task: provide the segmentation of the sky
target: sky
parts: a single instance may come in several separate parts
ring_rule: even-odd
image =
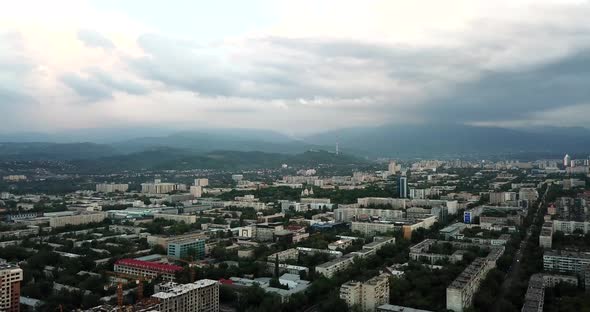
[[[456,123],[499,127],[589,126],[590,100],[590,1],[572,0],[511,0],[507,1],[403,0],[296,0],[202,1],[96,0],[0,1],[0,125],[2,132],[37,131],[49,132],[91,128],[163,127],[183,129],[200,128],[246,128],[269,129],[292,134],[303,134],[341,128],[410,123]]]

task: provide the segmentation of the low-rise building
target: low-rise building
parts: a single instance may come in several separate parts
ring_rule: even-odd
[[[256,210],[257,211],[261,211],[266,209],[266,203],[257,201],[226,201],[224,202],[223,203],[224,207],[248,208],[252,208]]]
[[[435,216],[429,216],[423,218],[411,220],[402,226],[403,237],[406,239],[410,240],[413,232],[419,229],[429,229],[436,221],[437,223],[437,217]]]
[[[197,216],[195,215],[172,214],[155,213],[154,215],[154,219],[160,219],[178,222],[183,222],[187,224],[193,224],[197,222]]]
[[[275,232],[284,230],[282,223],[263,223],[261,224],[256,224],[255,236],[258,241],[272,241],[274,240]]]
[[[457,223],[452,224],[440,230],[439,233],[446,240],[452,238],[461,233],[462,230],[467,226],[465,223],[461,223],[457,222]]]
[[[372,217],[376,217],[385,220],[390,220],[402,218],[404,217],[404,213],[402,210],[386,209],[382,209],[362,208],[354,207],[348,208],[342,207],[344,208],[338,208],[334,210],[334,217],[336,221],[341,222],[346,222],[362,220],[367,220]]]
[[[50,227],[54,228],[67,226],[68,225],[79,225],[93,223],[98,223],[102,222],[106,219],[107,213],[105,212],[93,212],[89,213],[83,213],[75,215],[57,216],[49,218],[50,223]]]
[[[525,295],[523,306],[521,310],[523,312],[542,312],[544,304],[544,298],[545,288],[543,279],[541,274],[533,274],[529,280],[527,291]]]
[[[395,243],[395,238],[387,237],[383,237],[379,238],[375,238],[374,242],[364,245],[360,251],[350,253],[343,256],[327,262],[316,266],[315,269],[316,273],[318,273],[330,278],[335,274],[349,267],[353,262],[356,257],[360,258],[364,258],[375,255],[378,250],[382,248],[386,245]],[[334,251],[327,250],[327,252],[334,253]],[[299,249],[303,247],[298,247]]]
[[[182,267],[175,265],[151,262],[134,259],[120,259],[114,263],[114,272],[121,273],[141,277],[154,278],[161,276],[165,280],[171,281],[175,279],[175,273],[182,271]]]
[[[283,263],[280,263],[278,266],[280,274],[285,273],[299,275],[302,273],[308,274],[309,270],[308,268],[303,266],[291,265]],[[267,262],[267,272],[273,274],[276,266],[275,267],[275,262]]]
[[[393,223],[387,222],[351,222],[351,230],[354,232],[360,232],[362,235],[369,236],[382,233],[393,232],[401,229],[401,225],[397,225]]]
[[[363,245],[362,249],[365,250],[378,250],[388,244],[395,244],[396,240],[394,237],[374,237],[373,242]]]
[[[349,267],[353,263],[354,259],[354,255],[350,254],[344,256],[322,264],[316,266],[315,269],[316,272],[323,275],[328,278],[333,277],[336,273],[341,271]]]
[[[4,181],[13,182],[18,182],[27,180],[27,177],[24,175],[7,175],[9,176],[4,176],[3,179]]]
[[[344,250],[353,244],[353,240],[347,239],[341,239],[331,243],[328,245],[328,249],[332,250],[336,250],[339,249]]]
[[[159,245],[167,249],[170,242],[182,240],[195,240],[204,239],[208,238],[206,234],[202,232],[197,232],[195,233],[189,233],[181,235],[170,236],[152,235],[147,236],[147,242],[150,246]]]
[[[106,193],[121,192],[123,193],[128,191],[128,184],[105,183],[100,183],[102,184],[96,184],[96,192]]]
[[[318,253],[330,255],[332,257],[340,257],[344,254],[342,252],[328,249],[322,249],[303,247],[297,247],[298,252],[304,254],[318,254]]]
[[[544,252],[543,259],[543,263],[545,271],[551,271],[564,273],[568,273],[583,274],[586,266],[590,265],[590,253],[586,252],[576,252],[561,250],[548,250]]]
[[[267,292],[279,295],[282,301],[286,302],[292,295],[303,292],[310,286],[310,281],[302,280],[298,274],[291,274],[287,273],[282,275],[278,278],[280,284],[285,286],[289,289],[278,288],[269,286],[271,278],[262,278],[250,279],[235,277],[231,277],[231,281],[234,286],[243,287],[248,287],[256,285]]]
[[[471,306],[474,294],[478,291],[480,284],[485,278],[489,270],[487,261],[483,258],[476,258],[447,288],[447,310],[451,310],[457,312],[461,312],[467,307]]]
[[[576,231],[581,233],[586,234],[590,232],[590,222],[586,221],[579,221],[559,220],[553,220],[553,227],[552,225],[553,232],[560,231],[566,234],[572,234]]]
[[[194,259],[203,259],[205,256],[205,239],[185,239],[183,240],[178,240],[172,241],[168,243],[167,251],[167,255],[171,257],[180,258],[187,258],[191,257]]]
[[[523,312],[543,312],[545,288],[551,288],[556,286],[557,284],[564,283],[574,286],[578,286],[578,278],[574,276],[556,274],[538,273],[532,275],[529,280],[527,291],[525,295],[523,306],[521,310]]]
[[[527,201],[529,204],[534,202],[538,199],[539,195],[537,189],[533,187],[533,188],[528,187],[530,188],[521,188],[519,191],[519,200],[523,201]]]
[[[299,251],[295,248],[291,248],[286,250],[275,253],[267,257],[267,261],[272,262],[276,261],[278,257],[278,262],[284,262],[288,260],[297,260],[299,255]]]

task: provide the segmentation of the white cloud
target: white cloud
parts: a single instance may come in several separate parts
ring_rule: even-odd
[[[19,116],[33,116],[37,127],[42,129],[178,123],[190,127],[194,125],[269,128],[298,133],[331,128],[374,125],[378,123],[441,120],[476,123],[545,123],[553,116],[564,116],[562,124],[582,124],[578,112],[585,112],[589,95],[566,79],[574,81],[582,74],[569,75],[579,69],[567,65],[567,61],[590,48],[590,25],[586,21],[590,13],[590,3],[583,1],[372,1],[280,1],[276,13],[278,22],[267,28],[240,36],[221,38],[213,42],[159,31],[159,25],[143,25],[122,12],[98,10],[88,2],[57,0],[50,3],[23,1],[8,3],[0,14],[0,26],[18,38],[5,47],[0,39],[0,82],[11,82],[9,91],[0,88],[0,98],[11,99],[0,104],[0,111],[16,116],[6,127],[19,127]],[[538,90],[544,82],[557,95],[565,89],[569,95],[549,109],[553,97],[542,102],[522,89]],[[509,110],[503,118],[490,109],[491,104]],[[513,91],[504,81],[512,75],[519,77]],[[538,73],[556,78],[542,82],[529,73]],[[27,101],[29,105],[12,104],[17,100]],[[546,67],[555,62],[563,66]]]

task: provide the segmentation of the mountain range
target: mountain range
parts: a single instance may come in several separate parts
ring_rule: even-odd
[[[184,156],[201,155],[219,151],[256,152],[275,154],[299,154],[309,150],[319,150],[334,151],[337,143],[341,152],[350,155],[373,158],[384,157],[406,158],[423,157],[456,157],[468,155],[476,156],[533,153],[544,155],[563,155],[564,153],[586,155],[590,152],[590,130],[583,128],[563,128],[555,127],[516,129],[472,126],[468,125],[431,124],[429,125],[388,125],[359,128],[349,128],[323,132],[298,138],[267,130],[243,129],[207,129],[187,131],[179,131],[160,129],[95,129],[48,134],[30,133],[4,134],[0,138],[0,159],[17,160],[74,160],[97,159],[144,153],[165,153],[167,159],[177,159]]]

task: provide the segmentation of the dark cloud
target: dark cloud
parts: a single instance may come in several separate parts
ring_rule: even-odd
[[[79,30],[77,34],[77,38],[85,44],[86,46],[94,48],[112,49],[115,48],[114,43],[109,39],[100,33],[93,30],[85,30]]]
[[[461,122],[525,119],[531,115],[547,110],[590,103],[590,51],[586,51],[546,64],[526,69],[515,68],[510,71],[483,72],[479,79],[453,86],[449,95],[442,98],[434,98],[424,105],[421,113],[433,119]]]

